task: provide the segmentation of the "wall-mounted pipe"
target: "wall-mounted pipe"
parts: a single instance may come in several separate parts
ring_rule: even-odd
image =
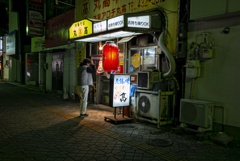
[[[164,39],[164,31],[160,34],[159,39],[159,43],[160,47],[164,53],[167,57],[170,63],[170,68],[168,72],[163,74],[163,78],[165,78],[169,77],[173,75],[176,69],[176,64],[174,58],[170,52],[165,45],[164,42],[163,37]]]

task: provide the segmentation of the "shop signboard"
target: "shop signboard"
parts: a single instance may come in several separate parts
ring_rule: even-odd
[[[70,27],[74,22],[74,15],[75,11],[74,9],[65,13],[47,21],[46,20],[45,27],[45,48],[47,48],[59,46],[68,44],[68,39],[69,35],[68,31]]]
[[[73,39],[85,36],[92,34],[92,22],[86,19],[84,19],[84,20],[73,23],[69,30],[69,39]]]
[[[15,30],[10,33],[6,35],[6,55],[13,55],[18,53],[17,46],[17,30]]]
[[[43,4],[43,0],[29,0],[29,2],[38,3],[39,4]]]
[[[113,75],[113,87],[112,103],[112,107],[120,107],[129,106],[130,104],[130,75]]]
[[[107,27],[106,29],[106,19],[105,21],[99,22],[94,24],[94,28],[93,31],[94,33],[98,33],[101,32],[106,31]]]
[[[120,15],[122,16],[115,17],[108,20],[108,30],[116,29],[119,28],[124,27],[124,15]]]
[[[31,52],[33,53],[34,52],[38,52],[43,50],[44,45],[45,41],[45,37],[33,37],[35,38],[31,38]]]
[[[166,11],[167,10],[172,12],[165,12],[166,18],[169,24],[172,24],[167,26],[167,29],[168,33],[171,33],[167,38],[168,43],[167,46],[170,52],[175,53],[176,48],[177,34],[177,30],[178,14],[173,14],[173,12],[177,13],[179,0],[77,0],[75,1],[76,11],[76,21],[77,21],[88,18],[97,19],[102,21],[108,19],[129,13],[136,13],[151,10],[157,8],[157,9],[161,8]]]
[[[128,17],[127,22],[128,20],[128,27],[141,28],[150,28],[150,16],[148,15],[146,16],[142,16],[132,17]]]
[[[43,28],[39,28],[29,27],[28,32],[29,35],[42,36],[43,34]]]
[[[28,0],[27,7],[27,12],[26,29],[26,34],[29,36],[43,36],[44,18],[44,11],[43,0]]]

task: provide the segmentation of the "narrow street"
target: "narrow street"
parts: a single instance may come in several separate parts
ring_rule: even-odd
[[[90,116],[83,119],[79,117],[79,103],[72,100],[64,100],[58,95],[39,92],[10,84],[0,83],[0,161],[10,161],[14,160],[18,161],[45,160],[58,160],[69,161],[73,160],[80,161],[80,160],[87,161],[114,161],[120,160],[129,161],[133,160],[140,161],[161,161],[165,160],[168,161],[187,160],[191,161],[200,160],[208,160],[206,161],[217,160],[236,161],[240,160],[240,149],[235,146],[224,147],[210,142],[200,142],[195,140],[193,134],[187,134],[177,135],[166,129],[159,135],[153,135],[152,132],[159,131],[154,124],[141,122],[120,124],[116,125],[110,122],[104,121],[104,116],[113,115],[113,109],[103,105],[97,105],[89,104],[87,112]],[[168,139],[172,141],[172,145],[164,147],[158,147],[146,144],[149,139],[160,139]]]

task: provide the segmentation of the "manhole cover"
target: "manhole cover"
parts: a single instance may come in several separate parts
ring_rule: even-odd
[[[122,126],[118,126],[118,128],[126,128],[124,129],[136,128],[135,126],[129,125],[126,125]]]
[[[150,139],[152,140],[148,140],[147,143],[151,145],[163,147],[171,146],[173,143],[171,140],[167,139]]]
[[[150,132],[150,134],[155,135],[160,135],[166,133],[166,131],[153,131],[155,132]]]

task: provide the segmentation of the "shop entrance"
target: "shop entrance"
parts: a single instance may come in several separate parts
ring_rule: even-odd
[[[63,52],[56,52],[58,53],[53,53],[52,56],[53,56],[52,63],[52,90],[54,93],[61,92],[62,92],[63,88]]]

